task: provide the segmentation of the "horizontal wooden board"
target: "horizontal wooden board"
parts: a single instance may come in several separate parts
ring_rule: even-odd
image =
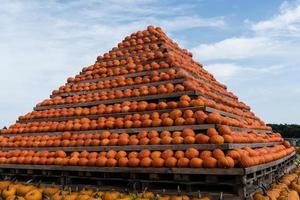
[[[65,84],[67,85],[70,85],[84,83],[93,83],[101,81],[112,80],[116,79],[122,76],[123,77],[128,78],[132,78],[136,77],[145,76],[151,74],[153,72],[165,72],[171,69],[179,70],[179,67],[170,67],[168,68],[161,68],[161,69],[138,72],[130,73],[122,75],[109,76],[104,78],[100,78],[84,80],[70,83]],[[161,61],[163,61],[162,59]]]
[[[41,170],[50,170],[69,171],[73,171],[96,172],[103,172],[107,173],[111,172],[118,173],[148,173],[165,174],[163,173],[172,174],[196,174],[219,175],[243,175],[252,173],[269,167],[274,166],[289,159],[295,155],[295,152],[286,157],[269,163],[251,167],[243,169],[244,168],[233,168],[229,169],[213,168],[172,168],[144,168],[136,167],[138,168],[122,167],[97,167],[75,166],[68,166],[46,165],[29,165],[7,164],[0,164],[0,168],[22,169]]]
[[[50,121],[59,121],[57,122],[71,120],[75,119],[88,118],[92,120],[93,119],[97,119],[100,117],[111,117],[109,116],[117,117],[121,117],[126,115],[140,113],[138,114],[144,115],[142,114],[147,114],[155,112],[162,113],[166,112],[170,112],[175,109],[162,109],[158,110],[140,111],[129,112],[111,113],[106,113],[94,115],[85,115],[77,116],[61,117],[41,118],[36,118],[25,120],[19,120],[16,122],[23,123],[35,122]],[[242,117],[234,114],[219,110],[210,107],[204,106],[193,106],[195,107],[191,107],[175,108],[183,111],[189,109],[194,111],[194,112],[198,110],[203,110],[207,112],[213,112],[220,113],[221,115],[233,118]]]
[[[257,129],[243,128],[238,127],[230,126],[231,130],[235,131],[248,132],[252,132],[254,131],[258,133],[271,133],[274,131],[270,130]]]
[[[105,58],[101,59],[100,63],[101,62],[106,62],[110,61],[119,60],[126,59],[130,57],[137,57],[137,56],[139,57],[143,55],[145,55],[149,53],[163,52],[163,53],[171,51],[165,47],[160,46],[159,49],[155,50],[147,51],[148,52],[144,51],[139,53],[131,53],[128,55],[118,56],[114,58]]]
[[[242,119],[243,117],[238,115],[227,112],[221,110],[215,109],[211,107],[207,107],[206,105],[205,110],[205,111],[210,112],[215,112],[220,114],[224,116],[226,116],[232,118],[238,119]]]
[[[40,121],[38,122],[47,121],[64,121],[76,119],[86,118],[93,119],[97,119],[100,117],[112,117],[110,116],[117,117],[121,117],[123,116],[133,114],[131,115],[138,113],[142,115],[145,114],[150,114],[154,112],[162,113],[166,112],[170,112],[175,109],[162,109],[160,110],[153,110],[141,111],[129,112],[111,113],[107,113],[95,115],[88,115],[76,116],[64,117],[46,118],[41,118],[26,120],[20,120],[16,122],[24,123],[33,122]],[[195,111],[200,110],[204,110],[205,107],[203,106],[196,106],[194,107],[175,108],[178,109],[179,109],[183,111],[189,109]]]
[[[8,164],[0,164],[0,168],[23,169],[38,170],[73,171],[94,172],[101,172],[108,173],[112,172],[117,173],[143,173],[166,174],[198,174],[221,175],[243,175],[245,171],[241,168],[233,168],[229,169],[213,168],[209,169],[209,168],[157,168],[144,168],[136,167],[138,168],[122,167],[97,167],[75,166],[69,166],[47,165],[28,165]]]
[[[101,132],[109,130],[110,132],[123,133],[137,133],[144,130],[151,131],[149,130],[165,131],[163,130],[174,131],[180,131],[186,128],[190,128],[194,130],[205,130],[209,128],[216,128],[217,124],[199,124],[197,125],[192,125],[172,126],[150,127],[133,128],[113,129],[104,129],[96,130],[76,131],[70,131],[73,133],[101,133]],[[64,132],[62,131],[58,131],[54,132],[45,132],[25,133],[21,133],[17,135],[20,135],[26,136],[37,135],[54,135],[61,134]],[[229,126],[232,130],[236,128],[238,128],[239,131],[244,132],[249,132],[253,131],[260,132],[267,132],[263,130],[251,129],[247,129]],[[1,134],[1,135],[9,137],[12,137],[18,134]]]
[[[39,106],[34,108],[36,111],[49,109],[56,108],[62,108],[81,107],[87,107],[96,106],[102,104],[109,104],[120,103],[126,101],[138,101],[160,99],[177,98],[182,96],[183,95],[195,96],[196,94],[199,95],[196,91],[181,91],[183,92],[178,92],[162,94],[150,95],[134,97],[123,98],[107,100],[95,101],[83,103],[77,103],[65,104],[46,106]]]
[[[56,96],[66,97],[76,95],[84,95],[94,93],[106,92],[120,90],[133,89],[137,89],[143,86],[156,86],[163,85],[169,83],[177,84],[182,83],[187,79],[185,78],[176,78],[178,79],[173,79],[169,80],[161,81],[146,83],[130,85],[118,87],[109,88],[105,89],[101,89],[84,91],[72,92],[62,93],[55,95],[51,95],[52,98]]]
[[[154,127],[131,128],[125,129],[105,129],[97,130],[77,131],[72,131],[72,133],[100,133],[104,131],[108,131],[118,133],[137,133],[144,130],[151,131],[149,130],[165,131],[163,130],[174,131],[180,131],[186,128],[190,128],[194,130],[205,130],[209,128],[215,128],[215,124],[202,124],[198,125],[192,125],[174,126]],[[26,136],[35,135],[52,135],[61,134],[64,132],[37,132],[35,133],[27,133],[17,134],[20,135]],[[15,134],[0,134],[3,136],[11,137],[17,135]]]
[[[258,171],[274,166],[287,160],[295,156],[296,152],[294,152],[289,155],[285,157],[269,163],[264,164],[251,167],[247,168],[245,168],[245,174],[248,174]]]
[[[18,149],[21,150],[29,150],[40,151],[44,150],[53,151],[62,150],[68,152],[80,151],[84,151],[84,150],[92,152],[93,151],[105,151],[114,150],[118,151],[122,150],[127,151],[139,151],[145,149],[152,150],[150,151],[160,150],[160,151],[168,149],[177,150],[185,150],[192,147],[197,149],[200,150],[213,150],[217,148],[224,150],[225,150],[248,147],[255,148],[261,147],[272,146],[280,144],[282,144],[282,142],[271,142],[267,143],[236,143],[214,144],[181,144],[173,145],[175,144],[165,145],[137,145],[115,146],[91,146],[69,147],[4,147],[0,148],[0,150],[5,151]]]

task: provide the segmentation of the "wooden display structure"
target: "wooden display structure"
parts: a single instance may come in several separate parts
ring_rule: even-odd
[[[126,188],[129,190],[143,190],[146,188],[161,193],[176,193],[178,186],[182,192],[190,194],[196,194],[200,192],[203,194],[208,194],[214,199],[218,199],[222,191],[224,199],[249,199],[254,192],[261,189],[261,185],[267,186],[292,169],[295,152],[283,158],[269,163],[247,168],[236,168],[228,169],[212,168],[214,169],[204,168],[197,169],[189,168],[152,168],[106,167],[101,168],[97,167],[41,165],[27,165],[5,164],[0,165],[0,175],[2,178],[9,177],[24,180],[32,178],[45,184],[50,184],[54,182],[61,185],[88,185],[96,187],[99,186],[103,188]],[[89,151],[107,151],[111,149],[129,151],[135,151],[144,149],[155,150],[163,150],[167,149],[178,150],[185,150],[191,146],[200,150],[212,150],[219,148],[225,151],[237,148],[249,147],[256,148],[281,144],[281,142],[270,142],[268,143],[245,143],[239,144],[235,143],[215,144],[191,144],[169,145],[147,145],[125,146],[98,146],[64,147],[2,147],[1,151],[18,149],[25,150],[47,150],[51,151],[62,150],[68,152],[88,150]],[[178,100],[183,95],[188,95],[191,97],[203,96],[207,98],[209,97],[196,91],[183,91],[178,92],[125,98],[67,104],[43,106],[38,106],[33,109],[36,111],[40,111],[48,109],[53,109],[77,107],[88,107],[97,106],[103,104],[109,105],[126,101],[146,101],[157,102],[174,100]],[[130,114],[140,113],[141,114],[149,114],[153,112],[163,113],[172,111],[174,109],[163,109],[138,112],[105,113],[100,115],[74,116],[64,117],[40,118],[21,120],[16,121],[22,123],[49,121],[64,121],[83,118],[96,119],[100,117],[121,117]],[[171,83],[175,84],[184,82],[186,78],[177,78],[172,80],[152,82],[145,84],[140,84],[97,90],[63,93],[51,95],[51,99],[57,96],[65,97],[105,91],[121,90],[139,88],[142,86],[158,86],[162,84]],[[178,131],[188,128],[205,131],[209,128],[216,128],[217,124],[201,124],[199,125],[192,125],[161,127],[134,128],[126,129],[109,129],[110,132],[135,134],[143,130],[154,130],[161,131],[165,130],[174,131]],[[196,107],[190,107],[178,108],[183,111],[189,109],[196,111],[201,110],[208,113],[215,112],[227,117],[238,119],[242,119],[246,117],[213,108],[208,106],[198,106]],[[244,132],[271,133],[273,131],[265,130],[250,129],[230,126],[231,129]],[[81,81],[77,83],[91,83],[101,81],[117,79],[120,75]],[[152,71],[144,71],[122,75],[126,78],[142,77],[148,75]],[[39,133],[23,133],[19,135],[28,136],[44,134],[50,135],[61,134],[64,132],[45,132]],[[74,133],[100,133],[108,129],[102,130],[78,131],[71,131]],[[188,72],[196,78],[204,80],[215,86],[215,84],[192,72]],[[159,69],[154,71],[161,72],[165,72],[172,67],[165,69]],[[229,99],[233,98],[215,92],[215,94]],[[13,134],[2,134],[3,136],[10,137],[16,136]],[[182,68],[178,66],[172,68],[177,71]],[[164,42],[158,41],[160,47]],[[67,83],[68,86],[76,83]]]

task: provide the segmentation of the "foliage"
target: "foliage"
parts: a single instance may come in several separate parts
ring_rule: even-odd
[[[296,124],[269,124],[267,125],[271,126],[274,132],[277,132],[281,133],[282,136],[286,138],[300,138],[300,125]]]

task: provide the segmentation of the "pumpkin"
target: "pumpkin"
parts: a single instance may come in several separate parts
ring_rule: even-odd
[[[106,164],[107,167],[115,167],[117,164],[118,163],[116,159],[110,157],[110,158],[107,159]]]
[[[150,167],[152,164],[152,159],[149,157],[143,157],[140,162],[140,166],[143,167]]]
[[[203,158],[203,166],[206,168],[216,168],[217,166],[217,160],[215,158],[211,157],[205,157],[207,158]]]
[[[168,157],[165,161],[165,166],[171,168],[172,168],[176,167],[177,163],[177,159],[174,157]]]
[[[218,135],[218,133],[215,128],[209,128],[207,131],[207,135],[210,137],[214,135]]]
[[[208,136],[201,133],[199,134],[197,134],[195,138],[195,142],[198,144],[207,144],[208,143],[210,138]]]
[[[219,148],[215,149],[212,153],[213,157],[217,159],[224,157],[225,157],[225,155],[223,151],[220,149]]]
[[[163,159],[159,157],[154,157],[152,161],[152,166],[155,167],[163,167],[164,165],[164,161],[165,163],[164,159]]]
[[[33,190],[32,190],[27,193],[26,192],[25,199],[28,200],[42,200],[42,195],[41,191],[37,190],[39,189],[35,189]]]
[[[231,135],[231,133],[232,133],[230,128],[228,127],[230,126],[224,125],[219,125],[218,128],[218,132],[222,135]]]
[[[128,166],[131,167],[135,167],[139,166],[140,162],[140,160],[136,157],[131,157],[130,159],[129,157]]]
[[[218,167],[223,168],[233,168],[234,166],[234,161],[231,157],[227,156],[225,157],[224,155],[223,157],[219,157],[218,160]]]
[[[191,159],[199,156],[199,152],[196,148],[190,147],[192,148],[188,148],[185,153],[185,157],[189,159]]]
[[[167,149],[163,151],[161,155],[162,158],[166,160],[167,159],[170,157],[172,157],[174,154],[173,150],[169,149]]]
[[[177,162],[177,167],[182,168],[187,168],[189,165],[190,160],[188,158],[184,157],[180,158],[179,158]]]
[[[222,136],[218,135],[215,135],[211,136],[209,141],[210,141],[211,144],[223,144],[224,142],[224,138]]]
[[[206,122],[210,124],[220,124],[221,122],[221,118],[222,118],[220,114],[218,113],[212,113],[208,114],[208,115],[206,119]]]
[[[200,158],[193,157],[190,161],[190,167],[195,168],[201,168],[203,164],[203,160]]]

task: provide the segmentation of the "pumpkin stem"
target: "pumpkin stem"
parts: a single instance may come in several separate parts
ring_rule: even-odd
[[[146,187],[145,187],[142,193],[143,196],[143,198],[148,188]]]
[[[202,196],[200,190],[198,192],[198,198],[201,198]]]
[[[221,192],[220,195],[219,200],[223,200],[223,192]]]
[[[27,184],[31,183],[33,179],[29,179],[29,180],[24,183]]]
[[[177,191],[178,195],[182,195],[182,192],[179,185],[177,187]]]

